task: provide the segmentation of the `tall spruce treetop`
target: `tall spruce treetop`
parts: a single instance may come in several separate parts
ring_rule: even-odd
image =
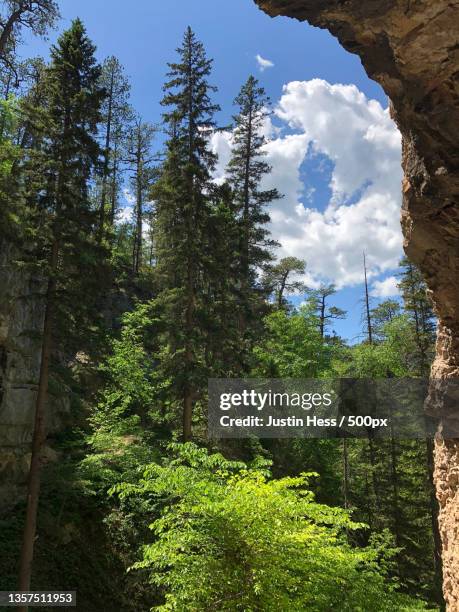
[[[213,168],[216,161],[215,155],[208,148],[209,132],[215,128],[214,113],[220,110],[219,106],[212,103],[209,93],[216,91],[216,87],[209,84],[207,78],[211,72],[213,60],[207,58],[203,44],[196,37],[189,26],[184,35],[182,46],[176,50],[180,57],[179,63],[168,63],[170,70],[167,76],[171,78],[164,86],[165,95],[161,104],[172,109],[163,115],[164,120],[173,130],[173,137],[170,142],[175,148],[178,144],[181,152],[185,153],[189,166],[187,170],[189,177],[201,184],[210,179],[210,172]]]
[[[31,99],[25,109],[26,120],[31,127],[33,147],[25,153],[24,169],[24,182],[30,214],[30,232],[37,247],[32,260],[41,259],[44,267],[51,270],[59,289],[59,317],[65,317],[68,341],[72,335],[68,322],[86,316],[83,311],[100,295],[95,270],[102,268],[106,253],[95,244],[96,213],[90,195],[92,185],[101,168],[101,150],[97,140],[98,125],[104,92],[99,84],[100,70],[94,55],[95,47],[89,39],[81,21],[76,19],[51,50],[51,62],[38,86],[40,90],[39,103],[34,109]],[[75,295],[82,291],[86,297],[85,302],[75,301]],[[76,324],[72,328],[77,335],[85,326]]]
[[[59,288],[59,318],[63,319],[62,327],[67,329],[67,342],[84,330],[83,320],[89,316],[89,310],[98,311],[96,301],[100,296],[100,280],[96,271],[102,270],[106,253],[95,242],[96,215],[90,195],[95,178],[101,168],[101,150],[96,138],[104,90],[99,86],[100,69],[94,56],[95,47],[89,39],[81,21],[77,19],[60,37],[51,51],[51,62],[39,87],[43,89],[41,105],[35,109],[28,106],[29,122],[35,131],[33,137],[34,147],[28,156],[24,169],[28,199],[32,217],[31,228],[38,228],[35,234],[41,258],[45,266],[51,270]],[[74,298],[80,292],[87,297],[83,302]],[[69,326],[69,321],[81,323]]]
[[[234,124],[232,157],[227,168],[230,182],[233,188],[241,226],[241,271],[244,279],[248,281],[255,268],[271,260],[269,248],[276,244],[269,238],[269,233],[265,226],[269,220],[269,215],[265,209],[267,204],[282,197],[277,189],[261,190],[260,184],[264,176],[271,172],[271,168],[267,162],[263,160],[266,138],[263,132],[264,123],[269,115],[269,99],[257,80],[251,75],[241,89],[234,102],[239,108],[238,114],[233,117]]]
[[[46,82],[47,92],[47,118],[49,125],[45,127],[47,155],[56,165],[54,169],[59,177],[55,189],[48,190],[48,196],[52,196],[56,209],[65,210],[66,222],[81,223],[82,208],[89,209],[88,182],[99,167],[100,148],[96,140],[101,104],[105,92],[99,85],[100,69],[94,56],[95,47],[89,39],[81,21],[77,18],[68,30],[61,35],[56,46],[51,47],[51,64]]]
[[[209,138],[215,127],[214,113],[221,109],[211,101],[210,94],[217,89],[208,83],[213,61],[206,57],[205,49],[189,26],[184,35],[182,44],[177,50],[180,60],[169,64],[168,80],[163,87],[165,94],[161,104],[167,108],[163,118],[168,136],[166,144],[166,155],[154,196],[157,201],[156,257],[158,264],[158,274],[163,282],[163,287],[180,286],[184,275],[191,279],[197,275],[198,261],[202,259],[205,227],[203,220],[206,208],[209,204],[209,195],[212,191],[211,174],[216,162],[216,157],[209,148]]]

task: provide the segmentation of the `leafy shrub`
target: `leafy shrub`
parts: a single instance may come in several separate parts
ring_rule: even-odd
[[[153,543],[143,546],[143,559],[135,564],[132,569],[148,570],[151,582],[163,590],[165,603],[154,608],[161,611],[299,611],[324,612],[329,610],[375,612],[425,609],[422,604],[396,592],[396,587],[386,576],[386,563],[380,563],[381,550],[377,548],[354,548],[347,542],[347,533],[363,526],[351,521],[346,511],[316,503],[307,488],[309,473],[293,478],[271,479],[264,463],[248,468],[244,463],[227,461],[221,454],[209,454],[206,450],[189,443],[170,446],[174,457],[164,466],[153,464],[148,466],[139,484],[122,484],[113,489],[123,498],[140,496],[163,501],[163,509],[159,518],[150,525],[155,537]]]

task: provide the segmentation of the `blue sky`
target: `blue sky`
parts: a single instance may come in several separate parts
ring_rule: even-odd
[[[284,254],[297,254],[311,261],[310,282],[318,282],[330,269],[330,278],[343,288],[335,295],[334,304],[348,311],[348,320],[336,323],[336,332],[354,340],[360,331],[361,299],[363,289],[358,272],[362,249],[369,251],[371,282],[386,284],[372,286],[375,294],[388,295],[393,284],[395,253],[399,246],[395,218],[382,234],[376,226],[385,215],[397,215],[397,176],[385,179],[384,171],[393,175],[398,153],[395,132],[386,116],[387,100],[381,88],[367,77],[357,56],[345,52],[328,32],[285,18],[271,19],[259,10],[251,0],[232,0],[224,3],[213,0],[170,0],[166,2],[143,0],[128,3],[124,0],[59,0],[62,16],[57,33],[52,32],[49,41],[27,38],[23,55],[47,55],[50,42],[77,16],[82,19],[97,47],[97,55],[101,60],[110,55],[117,55],[132,83],[132,104],[145,120],[157,123],[161,115],[161,86],[165,79],[166,63],[175,59],[175,51],[187,26],[191,26],[205,45],[208,55],[215,59],[212,81],[218,88],[216,99],[223,109],[217,118],[221,125],[227,125],[232,112],[232,101],[249,74],[256,74],[278,111],[273,119],[271,136],[275,141],[269,152],[269,162],[276,166],[274,175],[286,192],[285,202],[279,204],[272,228],[285,238]],[[327,236],[336,245],[336,236],[349,233],[345,255],[327,250]],[[298,202],[316,212],[304,219],[292,211]],[[261,71],[255,55],[268,59],[274,65]],[[353,130],[347,148],[343,126],[347,122]],[[226,142],[215,143],[216,151],[224,155]],[[297,82],[313,84],[283,89],[288,83]],[[353,232],[360,220],[368,225],[359,232]],[[382,167],[371,172],[364,168],[365,163]],[[295,229],[304,221],[305,229],[302,237]],[[319,132],[314,125],[314,117],[323,124]],[[355,90],[340,88],[340,84],[355,85]],[[307,245],[309,233],[314,235],[314,244]],[[380,105],[372,106],[369,99],[377,100]],[[302,108],[309,112],[308,118],[302,115]],[[376,185],[371,191],[365,191],[370,184]],[[363,167],[354,175],[353,167]],[[385,252],[384,243],[393,245]]]

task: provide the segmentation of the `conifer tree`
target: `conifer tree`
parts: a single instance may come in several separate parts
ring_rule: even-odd
[[[109,222],[113,224],[116,212],[116,194],[110,193],[116,186],[119,163],[119,152],[122,139],[132,114],[129,102],[130,84],[117,57],[111,56],[103,62],[100,80],[100,86],[105,89],[106,95],[102,108],[101,134],[104,144],[104,160],[102,173],[101,186],[99,219],[101,234],[105,222],[107,203],[110,207]]]
[[[17,47],[22,41],[23,30],[26,29],[39,36],[45,36],[49,28],[53,27],[59,17],[58,3],[53,0],[3,0],[0,15],[0,66],[9,73],[11,78],[10,83],[14,81],[18,83],[22,68],[17,53]]]
[[[153,176],[153,169],[151,165],[154,159],[151,150],[153,139],[157,129],[152,125],[142,121],[141,117],[137,117],[127,135],[126,152],[126,160],[132,169],[131,186],[135,196],[132,270],[134,275],[138,275],[142,261],[143,237],[143,223],[146,211],[144,209],[147,196],[150,190]]]
[[[31,575],[40,483],[40,455],[45,436],[45,418],[51,357],[58,325],[66,322],[68,328],[75,317],[75,295],[81,292],[84,279],[92,276],[89,271],[95,262],[90,240],[94,233],[94,214],[90,206],[89,185],[99,164],[100,149],[96,137],[103,91],[99,87],[100,70],[94,57],[95,48],[87,36],[82,22],[75,19],[70,29],[63,33],[51,52],[51,62],[44,81],[44,103],[41,108],[28,111],[34,114],[30,122],[34,127],[34,150],[25,158],[24,173],[29,176],[26,182],[28,202],[31,208],[31,215],[40,225],[36,255],[41,258],[46,274],[45,314],[41,352],[41,363],[36,403],[31,462],[29,473],[27,507],[20,566],[19,589],[29,591]],[[73,311],[72,318],[68,318],[69,310]]]
[[[401,308],[398,301],[389,299],[383,301],[371,310],[370,314],[373,326],[373,332],[378,340],[382,340],[384,337],[384,329],[386,324],[394,320],[400,313]]]
[[[264,274],[263,283],[270,294],[274,294],[276,304],[278,309],[285,307],[286,303],[284,296],[285,292],[296,293],[306,291],[306,285],[300,280],[291,278],[292,276],[304,274],[306,265],[306,262],[295,257],[287,257],[282,259],[275,265],[269,266]]]
[[[413,327],[416,349],[416,353],[414,367],[421,376],[428,376],[434,352],[435,332],[435,318],[427,292],[427,286],[419,270],[407,257],[403,257],[400,263],[402,270],[398,286],[401,291],[404,304],[404,309],[410,318]],[[426,438],[425,459],[428,477],[427,481],[429,493],[429,505],[434,545],[435,584],[437,592],[441,594],[442,575],[441,554],[441,540],[438,523],[438,514],[439,510],[433,478],[434,464],[433,466],[434,445],[432,439]]]
[[[427,294],[427,286],[419,270],[405,256],[400,263],[402,270],[400,277],[399,288],[401,292],[404,304],[404,310],[409,315],[414,327],[415,336],[418,352],[417,361],[422,374],[427,376],[430,366],[430,362],[433,355],[433,345],[435,338],[435,318],[432,310],[432,306]]]
[[[266,154],[264,147],[267,141],[263,129],[269,116],[269,99],[257,80],[251,75],[241,89],[234,102],[239,112],[233,117],[234,123],[232,156],[227,169],[228,179],[232,187],[240,226],[240,241],[241,299],[243,310],[240,326],[244,329],[259,315],[250,300],[251,287],[255,284],[258,269],[270,262],[272,258],[271,250],[277,244],[270,239],[267,224],[270,218],[266,208],[271,202],[282,197],[277,189],[262,189],[262,181],[271,171],[271,167],[263,158]]]
[[[204,251],[206,262],[206,275],[203,296],[203,326],[206,332],[205,345],[205,365],[214,377],[242,376],[247,370],[248,363],[241,357],[241,348],[243,340],[239,327],[239,296],[240,272],[238,252],[239,228],[231,186],[227,183],[214,188],[205,232],[206,240]]]
[[[314,306],[318,316],[320,333],[322,338],[324,338],[326,329],[330,322],[337,319],[343,319],[346,315],[346,311],[334,306],[328,306],[327,302],[328,298],[336,293],[336,288],[334,284],[321,284],[319,288],[311,292],[310,300]]]
[[[162,306],[166,326],[167,352],[163,360],[163,367],[174,375],[173,391],[176,398],[182,398],[183,440],[191,439],[193,405],[206,381],[203,352],[206,340],[206,332],[202,323],[203,299],[207,261],[204,246],[207,240],[206,233],[212,191],[211,174],[215,164],[215,157],[208,148],[208,140],[215,126],[213,117],[219,107],[211,102],[210,95],[216,89],[208,83],[212,62],[189,26],[185,33],[182,45],[178,49],[179,61],[170,64],[169,81],[164,85],[165,95],[161,103],[168,109],[164,116],[169,137],[166,146],[166,156],[154,195],[156,202],[156,253],[158,277],[162,290],[158,299]]]
[[[367,336],[367,340],[370,345],[374,344],[373,343],[373,324],[371,316],[370,299],[369,293],[367,269],[366,256],[365,251],[363,254],[364,282],[365,293],[364,302],[365,306],[364,313],[364,318]]]

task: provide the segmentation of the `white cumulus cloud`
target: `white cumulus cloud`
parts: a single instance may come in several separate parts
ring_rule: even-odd
[[[369,99],[354,85],[331,84],[319,78],[309,81],[294,81],[284,86],[282,95],[275,108],[275,117],[284,129],[280,130],[270,122],[265,131],[270,138],[266,145],[266,159],[272,167],[272,173],[264,179],[264,188],[276,187],[285,197],[269,205],[272,236],[281,244],[278,257],[295,256],[307,261],[308,278],[304,279],[314,287],[321,280],[332,281],[339,287],[360,283],[363,279],[363,251],[366,255],[369,279],[396,268],[401,255],[402,236],[399,221],[401,198],[401,137],[387,110],[378,101]],[[303,163],[318,155],[326,156],[332,163],[330,183],[331,198],[324,210],[314,207],[314,187],[305,183],[300,173]],[[222,156],[216,175],[221,182],[224,178],[224,168],[231,152],[231,134],[220,134],[212,140],[213,150]]]
[[[262,73],[266,69],[274,67],[274,63],[272,61],[262,57],[259,53],[255,57],[256,60],[259,68]]]
[[[350,285],[363,281],[362,252],[366,253],[370,277],[397,267],[401,252],[402,237],[399,220],[402,170],[400,166],[401,148],[400,135],[388,112],[377,101],[368,99],[353,85],[331,85],[320,78],[305,82],[292,82],[284,86],[283,94],[276,108],[276,116],[298,134],[274,140],[266,146],[274,169],[267,182],[280,185],[286,198],[273,204],[271,231],[281,244],[281,255],[294,255],[307,260],[309,273],[314,278],[325,278],[333,281],[339,286]],[[323,154],[334,163],[330,182],[331,198],[325,210],[320,211],[303,201],[301,195],[300,165],[307,156]],[[297,148],[298,141],[303,142],[304,157],[298,156],[296,165],[287,171],[292,178],[285,187],[285,173],[282,163],[277,163],[276,156],[281,156],[287,165],[294,164],[287,157],[293,154],[292,148]]]
[[[380,281],[376,280],[373,283],[371,290],[371,296],[379,298],[385,298],[394,297],[400,295],[400,291],[397,285],[398,281],[395,276],[390,276],[385,279]]]

